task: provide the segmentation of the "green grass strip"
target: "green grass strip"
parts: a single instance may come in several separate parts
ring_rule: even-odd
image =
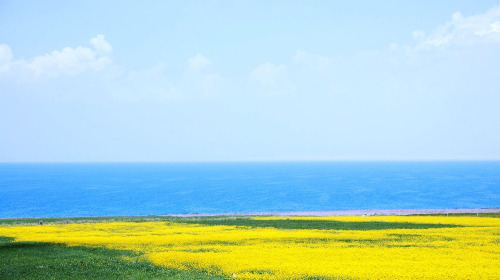
[[[261,227],[271,227],[279,229],[308,229],[331,230],[373,230],[396,229],[419,229],[440,228],[461,227],[460,225],[448,224],[416,223],[394,222],[372,221],[343,221],[321,220],[296,220],[292,219],[274,220],[257,220],[249,218],[234,218],[230,219],[194,219],[181,221],[185,223],[193,223],[213,226],[217,225],[234,226]]]
[[[397,222],[371,221],[345,221],[323,220],[297,220],[293,219],[263,220],[258,220],[254,219],[250,216],[204,216],[188,217],[166,216],[133,216],[127,217],[92,217],[70,218],[49,218],[37,219],[33,218],[11,219],[0,219],[0,225],[32,225],[55,224],[88,223],[109,222],[136,222],[165,221],[181,223],[200,224],[214,226],[218,225],[235,226],[260,227],[271,227],[279,229],[309,229],[332,230],[372,230],[395,229],[419,229],[440,228],[463,227],[459,225],[449,224],[417,223]]]
[[[213,275],[199,271],[186,271],[154,265],[141,259],[139,254],[129,251],[85,247],[81,246],[75,247],[70,247],[60,244],[37,242],[12,242],[12,238],[0,237],[0,279],[198,279],[202,280],[217,279],[229,279],[223,276]]]

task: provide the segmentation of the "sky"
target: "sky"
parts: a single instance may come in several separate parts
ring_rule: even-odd
[[[500,160],[500,1],[123,1],[20,1],[0,0],[0,162],[102,162],[251,161],[398,160]]]

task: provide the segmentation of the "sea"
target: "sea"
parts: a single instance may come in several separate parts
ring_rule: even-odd
[[[500,207],[500,162],[258,162],[218,163],[0,163],[0,218],[43,217],[70,217],[193,214],[240,213],[384,209],[442,209],[465,208],[491,208]]]

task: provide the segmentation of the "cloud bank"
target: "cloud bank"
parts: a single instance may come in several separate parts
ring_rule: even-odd
[[[199,71],[201,70],[210,64],[210,60],[209,60],[201,54],[199,53],[195,55],[195,56],[188,59],[188,68],[193,71]]]
[[[456,45],[469,45],[483,43],[500,43],[500,6],[496,6],[485,13],[466,17],[459,12],[454,13],[449,21],[433,30],[428,34],[417,29],[413,34],[416,44],[412,47],[416,50],[430,50],[434,48],[441,48]]]
[[[70,47],[66,47],[61,50],[55,50],[49,53],[43,55],[37,56],[30,60],[20,59],[15,60],[11,49],[7,44],[0,45],[0,74],[6,75],[10,75],[16,79],[25,80],[25,79],[54,78],[61,76],[71,76],[79,74],[88,70],[93,71],[100,71],[113,62],[110,56],[113,47],[105,40],[104,35],[98,35],[94,38],[90,39],[90,43],[93,48],[80,46],[74,48]]]

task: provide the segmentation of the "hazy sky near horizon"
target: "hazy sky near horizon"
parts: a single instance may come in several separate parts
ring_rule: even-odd
[[[0,162],[107,161],[229,161],[252,160],[500,160],[500,1],[111,1],[18,1],[2,0],[0,4]]]

